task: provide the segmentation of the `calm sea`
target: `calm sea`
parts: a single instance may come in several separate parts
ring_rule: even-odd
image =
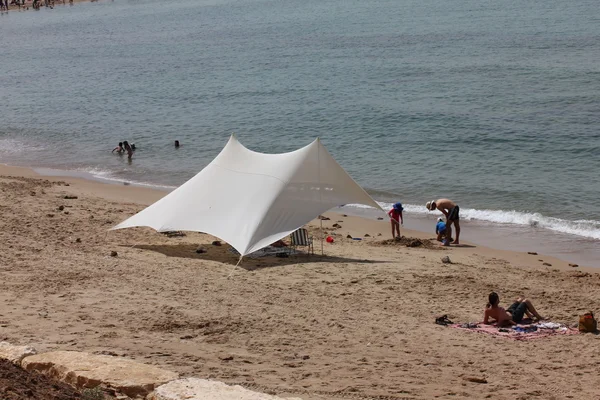
[[[0,14],[0,162],[83,172],[108,179],[177,187],[214,159],[233,131],[249,149],[271,153],[295,150],[319,136],[338,162],[377,199],[385,204],[401,200],[415,219],[426,218],[425,201],[446,196],[460,203],[463,217],[483,226],[544,243],[558,243],[567,250],[591,254],[600,247],[600,21],[597,0],[558,1],[406,0],[270,0],[182,0],[175,2],[148,0],[117,0]],[[132,162],[109,152],[121,140],[133,141],[138,148]],[[176,138],[183,144],[177,151],[172,144]]]

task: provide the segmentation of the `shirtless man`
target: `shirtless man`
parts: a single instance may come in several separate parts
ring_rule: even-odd
[[[484,312],[484,324],[489,324],[491,323],[490,319],[495,320],[498,326],[517,324],[523,320],[524,315],[537,320],[543,320],[543,318],[535,309],[532,303],[527,299],[518,298],[507,310],[499,306],[499,297],[497,293],[493,292],[489,294],[488,303]]]
[[[457,245],[459,244],[460,229],[459,220],[459,206],[452,201],[451,200],[442,198],[434,201],[427,202],[426,207],[428,210],[433,211],[437,209],[445,215],[446,219],[446,237],[447,241],[443,245],[449,245],[451,239],[452,231],[451,227],[453,223],[456,230],[456,238],[453,243]]]

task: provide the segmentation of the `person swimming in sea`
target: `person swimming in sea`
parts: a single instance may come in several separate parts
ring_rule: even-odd
[[[128,141],[124,141],[123,144],[124,148],[128,155],[128,158],[131,159],[133,154],[133,150]]]
[[[112,151],[113,154],[115,151],[119,154],[121,154],[125,151],[123,147],[123,143],[121,142],[119,142],[117,147],[115,147]]]

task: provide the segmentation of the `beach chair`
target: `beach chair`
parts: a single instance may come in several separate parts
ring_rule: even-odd
[[[307,230],[303,228],[299,228],[291,234],[290,246],[295,253],[298,247],[307,247],[307,254],[314,254],[313,237],[309,235]]]

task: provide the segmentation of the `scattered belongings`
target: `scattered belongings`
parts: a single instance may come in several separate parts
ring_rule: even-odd
[[[569,328],[562,324],[549,321],[545,321],[537,324],[533,323],[529,319],[525,319],[522,323],[513,326],[505,327],[499,327],[495,324],[482,324],[472,323],[454,324],[450,327],[454,328],[493,335],[515,340],[528,340],[542,338],[557,335],[564,335],[577,334],[580,332],[576,329]]]
[[[450,256],[445,256],[441,258],[442,263],[446,264],[450,264],[452,263],[449,257]]]
[[[529,252],[526,254],[533,255],[538,255],[538,253],[536,252]]]
[[[447,315],[443,315],[441,316],[436,318],[435,321],[436,324],[444,326],[452,325],[454,323],[450,320],[449,320]]]
[[[119,254],[115,251],[111,251],[110,256],[113,257],[117,257],[118,255]]]
[[[222,244],[220,241],[216,240],[217,241],[213,241],[211,244],[215,246],[221,246]]]
[[[180,231],[163,231],[165,232],[160,232],[164,235],[165,235],[170,238],[175,237],[185,237],[186,235],[184,232]]]
[[[579,321],[578,328],[579,332],[594,333],[597,331],[597,322],[595,319],[592,311],[590,311],[579,317]]]

